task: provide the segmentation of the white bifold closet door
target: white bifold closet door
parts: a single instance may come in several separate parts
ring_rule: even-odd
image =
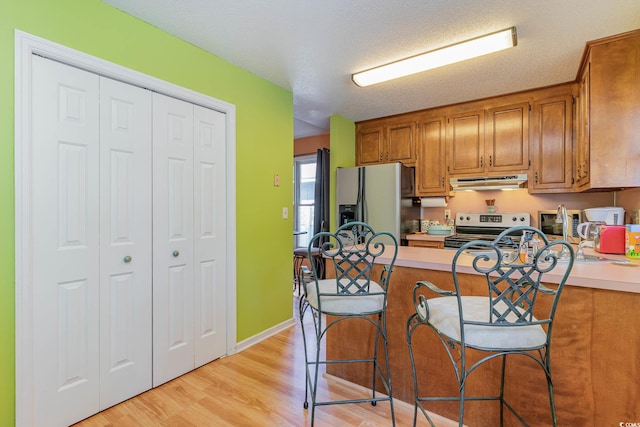
[[[225,355],[227,346],[226,275],[226,141],[225,114],[33,55],[32,98],[32,165],[33,307],[33,425],[66,426]]]
[[[68,425],[150,388],[151,384],[151,195],[151,94],[147,91],[33,55],[32,167],[33,293],[33,367],[34,425]]]
[[[153,205],[153,281],[154,285],[153,350],[154,354],[153,383],[157,386],[225,354],[226,349],[225,266],[224,260],[225,232],[224,202],[225,198],[225,121],[224,114],[159,94],[153,94],[154,145],[153,150],[153,178],[154,184]]]

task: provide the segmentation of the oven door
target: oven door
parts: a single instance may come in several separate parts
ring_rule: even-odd
[[[444,249],[457,249],[474,240],[492,242],[498,235],[480,235],[458,234],[445,237],[444,242]],[[517,249],[520,238],[518,235],[507,235],[509,236],[504,236],[498,245],[501,249]],[[477,248],[472,246],[471,249],[483,249],[487,247],[480,245]]]

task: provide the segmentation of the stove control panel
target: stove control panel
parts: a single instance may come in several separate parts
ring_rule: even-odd
[[[531,225],[530,213],[457,213],[455,221],[455,226],[495,227],[510,227],[524,225]]]

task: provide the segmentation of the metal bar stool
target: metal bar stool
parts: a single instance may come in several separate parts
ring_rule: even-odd
[[[322,279],[324,272],[324,263],[319,248],[311,248],[311,252],[307,247],[294,248],[294,269],[293,273],[294,281],[294,292],[297,288],[298,297],[300,295],[303,284],[308,280],[304,278],[306,275],[311,281],[314,270],[312,264],[316,265],[315,271],[319,274]],[[310,273],[305,274],[305,259],[310,261],[309,270],[306,270]]]
[[[463,426],[465,402],[494,400],[500,403],[500,426],[504,425],[505,408],[523,425],[527,424],[505,395],[505,364],[515,356],[532,360],[543,370],[547,385],[552,425],[557,426],[551,371],[550,350],[553,323],[559,298],[573,265],[574,255],[571,245],[565,241],[549,241],[540,230],[526,225],[505,230],[493,242],[475,241],[467,243],[456,252],[452,263],[453,289],[444,290],[427,281],[418,281],[414,289],[413,299],[416,311],[407,321],[407,342],[410,355],[414,385],[414,427],[417,420],[418,408],[433,427],[434,426],[423,404],[427,402],[444,401],[458,402],[458,425]],[[428,326],[439,338],[453,367],[458,390],[457,396],[435,396],[433,390],[428,396],[420,393],[414,353],[413,334],[423,326]],[[469,376],[484,364],[495,358],[500,361],[502,367],[494,367],[501,375],[497,392],[488,396],[466,395]],[[472,268],[486,279],[487,288],[473,287],[473,295],[462,295],[460,280],[467,276],[458,276],[459,270],[467,271]],[[502,238],[515,232],[524,236],[518,248],[506,248],[497,246]],[[527,382],[518,376],[508,389],[521,395],[527,392]],[[543,275],[552,271],[560,277],[558,285],[550,288],[542,284]],[[566,257],[560,257],[564,250],[569,251]],[[516,369],[523,369],[519,362]]]
[[[334,268],[335,278],[322,280],[317,261],[312,263],[313,279],[308,283],[303,283],[303,295],[300,299],[299,309],[305,350],[306,380],[304,408],[308,408],[308,396],[311,395],[311,423],[313,427],[316,408],[325,405],[369,402],[374,406],[380,401],[390,401],[391,421],[395,425],[388,351],[387,346],[386,316],[387,296],[391,274],[399,248],[394,236],[386,231],[377,233],[368,225],[361,222],[350,222],[340,227],[335,233],[323,232],[317,234],[312,238],[308,248],[309,258],[313,258],[317,248],[327,269]],[[372,382],[371,393],[352,399],[319,401],[317,391],[320,368],[329,364],[364,364],[372,369]],[[321,356],[321,345],[329,330],[337,324],[352,319],[366,320],[375,329],[375,338],[372,343],[373,347],[362,358],[345,360],[323,360]],[[374,262],[379,256],[388,260],[376,281],[373,276]],[[312,315],[313,333],[308,341],[305,329],[305,315]],[[376,382],[379,379],[387,395],[376,394]],[[377,347],[382,346],[382,355]],[[384,362],[379,361],[379,357],[384,357]],[[316,248],[316,241],[321,243]]]

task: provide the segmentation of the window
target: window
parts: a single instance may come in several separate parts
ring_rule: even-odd
[[[294,157],[294,230],[303,232],[306,231],[306,234],[301,234],[294,237],[294,247],[306,247],[313,235],[315,192],[316,155]]]

